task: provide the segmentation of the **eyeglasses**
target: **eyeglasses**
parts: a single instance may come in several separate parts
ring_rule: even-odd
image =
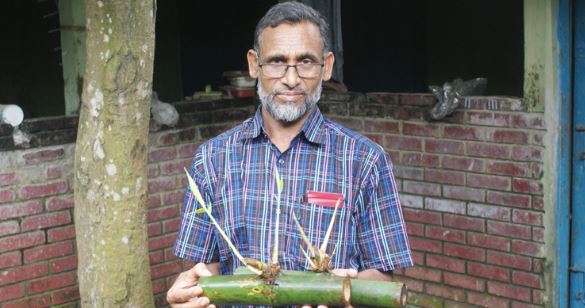
[[[299,77],[304,78],[315,78],[319,76],[324,63],[301,62],[293,65],[270,63],[259,64],[258,66],[261,68],[264,75],[269,78],[282,78],[287,72],[289,67],[294,67]]]

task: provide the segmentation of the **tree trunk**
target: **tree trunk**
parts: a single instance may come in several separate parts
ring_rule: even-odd
[[[154,11],[153,0],[107,1],[86,0],[86,19],[87,42],[86,65],[75,157],[75,222],[77,237],[79,287],[82,305],[86,307],[154,307],[150,274],[146,217],[147,203],[147,149],[154,52]]]

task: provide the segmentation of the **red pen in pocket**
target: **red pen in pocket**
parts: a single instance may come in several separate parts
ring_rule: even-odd
[[[340,193],[322,192],[307,191],[304,198],[306,203],[314,204],[327,207],[335,207],[338,201],[340,200],[338,208],[341,208],[343,205],[343,194]]]

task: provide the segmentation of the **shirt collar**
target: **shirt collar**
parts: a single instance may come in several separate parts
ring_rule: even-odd
[[[323,126],[324,118],[317,105],[308,117],[301,130],[307,140],[313,143],[320,144],[324,142],[324,136]],[[242,131],[240,139],[250,139],[258,137],[264,129],[262,115],[261,106],[259,106],[256,111],[254,116],[243,123]]]

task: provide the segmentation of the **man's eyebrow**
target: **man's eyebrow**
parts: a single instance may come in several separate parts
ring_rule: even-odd
[[[314,62],[318,62],[319,60],[319,58],[315,55],[311,53],[304,53],[298,56],[297,57],[297,61],[300,61],[304,59],[308,59],[314,61]]]
[[[265,63],[270,62],[286,62],[287,59],[288,58],[283,55],[280,55],[276,54],[278,55],[274,55],[267,57],[264,61]]]

